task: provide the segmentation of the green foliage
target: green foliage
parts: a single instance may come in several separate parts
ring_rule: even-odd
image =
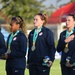
[[[23,17],[25,19],[30,22],[30,20],[31,22],[33,17],[36,13],[40,12],[44,12],[44,10],[45,6],[41,4],[43,3],[42,2],[45,0],[39,0],[41,1],[35,0],[0,0],[0,4],[2,4],[2,6],[1,11],[5,14],[10,18],[11,16],[15,16],[19,15]]]
[[[71,0],[71,2],[75,2],[75,0]]]

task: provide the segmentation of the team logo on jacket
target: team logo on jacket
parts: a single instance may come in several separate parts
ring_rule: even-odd
[[[14,37],[13,40],[14,41],[18,38],[16,37]]]
[[[42,32],[40,32],[39,35],[40,36],[44,33]]]

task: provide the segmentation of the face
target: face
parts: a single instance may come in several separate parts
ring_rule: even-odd
[[[67,16],[66,23],[67,28],[73,27],[75,23],[75,22],[72,16]]]
[[[38,27],[43,25],[44,21],[42,20],[41,19],[39,15],[36,15],[34,18],[34,26]]]
[[[11,24],[10,29],[11,32],[16,32],[19,28],[19,24],[16,24],[15,22]]]

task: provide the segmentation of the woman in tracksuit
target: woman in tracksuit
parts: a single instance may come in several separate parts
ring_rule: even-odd
[[[58,42],[57,51],[60,52],[62,51],[61,60],[61,69],[62,75],[75,75],[75,14],[69,14],[66,19],[66,24],[67,30],[66,30],[62,32],[61,32],[59,41]]]
[[[34,23],[35,29],[33,29],[30,33],[28,39],[29,37],[29,45],[28,56],[28,60],[27,64],[28,62],[29,74],[32,75],[49,75],[50,70],[50,66],[51,67],[54,60],[55,53],[54,40],[53,34],[52,31],[45,27],[44,26],[47,22],[47,15],[45,14],[39,13],[35,15],[34,19]]]
[[[4,57],[6,60],[6,71],[7,75],[24,75],[24,73],[26,65],[26,58],[25,58],[27,46],[27,39],[24,33],[23,32],[24,28],[23,30],[24,26],[24,22],[23,19],[19,16],[15,17],[12,17],[10,24],[11,27],[10,28],[12,32],[9,36],[7,42],[7,49],[8,49],[6,53],[5,52]]]

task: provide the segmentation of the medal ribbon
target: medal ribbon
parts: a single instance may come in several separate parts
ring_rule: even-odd
[[[70,36],[74,31],[74,27],[69,33],[67,29],[66,33],[66,38]]]
[[[35,29],[33,37],[33,46],[35,46],[36,40],[38,36],[38,33],[41,31],[42,27],[38,30],[39,29]]]
[[[18,34],[20,30],[18,30],[15,34],[12,32],[9,39],[8,44],[8,48],[7,52],[10,52],[10,47],[13,37],[17,35]]]

